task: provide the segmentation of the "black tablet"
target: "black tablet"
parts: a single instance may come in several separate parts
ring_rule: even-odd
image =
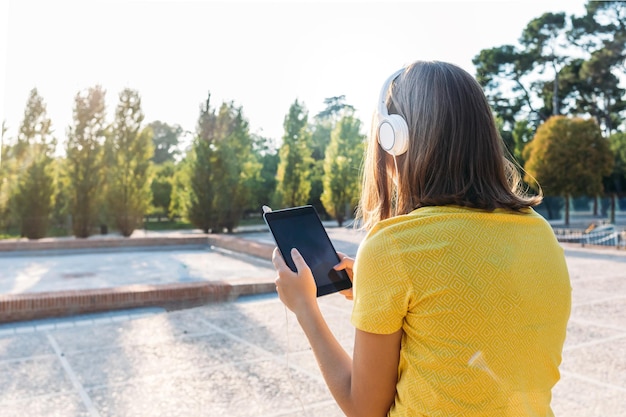
[[[317,286],[317,297],[350,288],[351,288],[351,281],[345,270],[337,271],[332,268],[341,261],[340,260],[332,243],[314,207],[310,205],[264,212],[263,216],[287,265],[295,272],[296,268],[290,253],[292,248],[296,248],[301,254],[311,270]]]

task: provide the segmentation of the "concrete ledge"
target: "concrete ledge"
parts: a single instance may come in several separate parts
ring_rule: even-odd
[[[275,245],[263,243],[241,238],[231,235],[211,234],[213,235],[208,235],[207,240],[210,245],[218,247],[236,252],[243,253],[263,259],[267,260],[271,260]]]
[[[13,322],[132,308],[157,306],[172,310],[193,307],[212,302],[232,301],[240,296],[269,293],[276,291],[273,278],[261,280],[242,277],[228,282],[221,281],[165,284],[157,285],[132,285],[112,288],[98,289],[0,295],[0,323]],[[271,256],[274,246],[245,239],[230,235],[201,235],[178,237],[114,238],[30,240],[4,241],[0,243],[0,252],[71,250],[109,248],[128,248],[189,245],[214,246],[231,251],[269,260]]]
[[[68,250],[100,248],[119,248],[142,247],[185,245],[208,245],[207,235],[200,235],[198,236],[177,236],[129,238],[99,238],[77,239],[73,238],[30,240],[25,239],[13,240],[4,240],[0,241],[0,252],[35,251],[62,250]]]

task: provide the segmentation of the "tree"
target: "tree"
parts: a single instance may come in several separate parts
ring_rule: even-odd
[[[46,158],[46,160],[39,160],[30,164],[20,176],[17,193],[14,201],[15,207],[19,209],[18,214],[21,221],[20,226],[21,234],[30,239],[39,239],[46,236],[49,224],[49,219],[52,209],[54,190],[54,181],[51,172],[51,159]]]
[[[12,161],[6,157],[10,155],[10,149],[7,132],[8,128],[6,123],[3,119],[0,135],[0,207],[0,227],[7,229],[11,223],[10,202],[14,180],[12,180],[13,171],[11,167],[15,163],[6,163]]]
[[[615,224],[616,196],[623,196],[626,192],[626,133],[620,132],[612,135],[609,139],[609,146],[614,155],[614,163],[612,172],[605,182],[605,189],[611,193],[610,212],[610,221]]]
[[[68,177],[64,174],[64,170],[67,164],[65,157],[57,157],[53,160],[52,169],[54,173],[53,176],[55,179],[55,188],[54,203],[51,215],[51,221],[54,226],[65,229],[69,228],[71,224],[70,218],[71,198],[70,186]],[[67,234],[72,234],[69,230]]]
[[[513,45],[505,45],[482,50],[474,57],[472,61],[476,69],[476,79],[482,86],[493,110],[502,119],[505,128],[510,129],[518,118],[522,115],[535,125],[539,123],[539,112],[535,108],[536,104],[531,95],[530,86],[526,80],[528,72],[532,71],[534,59],[530,53],[521,50]]]
[[[483,87],[493,109],[505,122],[504,128],[512,130],[516,120],[526,119],[534,128],[549,117],[560,113],[560,103],[563,95],[559,90],[559,75],[562,68],[569,62],[571,51],[567,51],[566,34],[570,24],[564,13],[547,13],[530,21],[524,29],[517,45],[506,45],[482,50],[472,59],[476,69],[476,78]]]
[[[171,181],[172,185],[170,204],[168,210],[170,219],[183,218],[189,218],[191,197],[190,185],[191,181],[190,176],[192,172],[191,165],[194,158],[192,150],[186,156],[180,162],[174,166],[175,170]]]
[[[534,131],[527,120],[520,120],[515,123],[514,128],[512,134],[514,146],[513,155],[521,167],[525,166],[524,151],[527,144],[531,141],[533,137]]]
[[[188,203],[177,202],[177,204],[187,206],[187,216],[193,224],[206,232],[219,233],[225,229],[230,233],[238,225],[243,213],[253,199],[252,187],[257,183],[261,167],[252,150],[254,145],[253,139],[249,132],[248,123],[244,116],[241,108],[231,103],[222,103],[218,113],[210,106],[210,95],[201,108],[197,131],[188,160],[186,177],[189,182]],[[176,195],[177,199],[186,195],[177,191]]]
[[[586,14],[579,18],[573,18],[569,38],[571,43],[583,49],[586,53],[587,58],[574,61],[569,73],[568,81],[569,99],[571,111],[577,113],[588,114],[595,118],[607,136],[615,132],[623,119],[621,115],[626,108],[626,103],[623,99],[625,90],[620,87],[621,81],[626,74],[623,63],[626,58],[626,5],[620,1],[609,1],[603,2],[591,1],[586,4]]]
[[[217,213],[213,211],[213,200],[215,196],[215,189],[213,181],[213,169],[216,156],[215,147],[217,128],[217,117],[210,105],[210,93],[205,103],[201,105],[197,128],[197,133],[194,139],[188,161],[189,192],[185,194],[181,193],[178,197],[187,197],[189,202],[180,202],[181,205],[187,208],[187,216],[193,225],[207,233],[217,225]]]
[[[154,212],[160,220],[162,215],[170,219],[170,208],[172,201],[173,182],[176,168],[172,161],[168,161],[155,166],[155,172],[150,185],[152,196],[152,200],[151,202]]]
[[[259,208],[263,205],[267,205],[271,204],[272,197],[275,191],[277,182],[276,178],[279,160],[278,152],[275,145],[274,140],[259,136],[253,135],[253,152],[260,166],[260,171],[257,179],[251,191],[253,196],[248,209],[256,213],[260,213]]]
[[[626,132],[621,132],[613,135],[609,138],[609,145],[614,155],[614,167],[611,176],[612,185],[611,190],[621,195],[626,193]]]
[[[310,128],[312,133],[309,147],[311,150],[312,164],[310,177],[311,187],[309,199],[308,203],[314,206],[322,218],[329,216],[324,206],[321,201],[321,196],[324,189],[323,181],[325,152],[331,140],[331,133],[343,113],[347,111],[354,112],[354,107],[345,103],[345,95],[326,98],[324,101],[325,109],[316,114]]]
[[[551,94],[544,94],[544,109],[542,119],[544,120],[551,115],[560,115],[559,107],[560,103],[559,90],[559,74],[562,68],[570,59],[570,55],[565,51],[566,29],[567,21],[564,13],[544,13],[543,15],[532,20],[523,31],[520,41],[525,50],[534,60],[533,70],[545,73],[545,68],[550,67],[553,78],[544,84],[544,93],[545,93],[545,84],[552,85]]]
[[[595,51],[605,48],[611,49],[617,54],[615,63],[617,66],[619,59],[619,55],[623,55],[625,51],[620,47],[626,40],[626,6],[623,1],[588,1],[585,6],[586,13],[581,17],[572,17],[572,27],[568,35],[570,42],[579,47],[589,51]]]
[[[46,236],[49,225],[49,220],[53,207],[54,183],[52,165],[56,141],[52,135],[51,120],[47,117],[46,105],[35,88],[30,92],[14,151],[14,156],[18,165],[17,185],[13,201],[13,209],[20,223],[21,235],[31,239],[39,239]]]
[[[279,151],[279,163],[277,173],[277,185],[274,205],[278,207],[291,207],[306,204],[309,198],[311,188],[310,169],[312,163],[311,150],[308,146],[310,135],[307,124],[308,113],[302,104],[295,100],[284,120],[284,129],[283,142]]]
[[[141,107],[141,99],[137,91],[130,89],[124,89],[119,95],[119,101],[111,134],[107,147],[110,151],[108,176],[107,205],[116,226],[123,236],[128,237],[142,222],[143,216],[147,211],[151,201],[150,186],[150,173],[151,159],[153,155],[152,130],[148,127],[142,129],[142,124],[144,117]]]
[[[70,195],[69,200],[70,211],[72,218],[72,229],[75,236],[82,238],[88,237],[97,220],[98,209],[103,203],[103,191],[102,187],[105,176],[104,154],[103,150],[107,127],[105,123],[105,92],[99,85],[78,93],[75,97],[75,105],[73,115],[74,125],[68,128],[66,151],[66,172]]]
[[[532,130],[552,115],[563,114],[586,115],[594,117],[607,136],[616,131],[623,119],[623,113],[626,107],[620,81],[626,73],[623,63],[626,58],[626,3],[618,1],[589,1],[586,5],[586,13],[583,17],[567,16],[563,13],[547,13],[530,21],[523,31],[518,45],[506,45],[482,50],[473,59],[477,79],[483,86],[495,113],[503,119],[505,130],[513,129],[516,121],[527,120]]]
[[[565,224],[569,225],[569,198],[587,195],[597,196],[603,192],[603,178],[611,173],[613,165],[613,156],[607,140],[603,138],[599,127],[593,119],[569,118],[562,116],[553,116],[538,128],[534,138],[527,146],[525,150],[525,157],[527,161],[525,168],[526,172],[525,180],[530,184],[534,184],[533,177],[537,180],[547,195],[560,195],[565,197]]]
[[[3,148],[5,143],[4,140],[5,136],[8,129],[6,122],[6,120],[3,120],[1,125],[0,132],[0,144]],[[0,164],[2,160],[1,159],[1,153],[0,156]]]
[[[213,231],[220,231],[224,229],[230,234],[239,223],[245,210],[252,198],[252,189],[257,180],[262,167],[252,152],[253,140],[249,132],[249,125],[243,115],[241,107],[237,107],[232,103],[222,103],[217,119],[219,132],[216,143],[216,156],[214,163],[213,178],[216,194],[213,200],[213,209],[217,214],[217,226]]]
[[[154,154],[151,159],[156,164],[161,164],[167,162],[175,162],[176,158],[180,152],[178,148],[180,137],[184,130],[178,125],[171,126],[166,123],[159,121],[154,121],[147,126],[151,128],[153,134],[152,139]]]
[[[360,193],[360,171],[365,145],[365,135],[361,134],[361,125],[359,120],[355,118],[351,111],[346,111],[332,132],[330,144],[326,150],[326,156],[324,162],[324,189],[321,199],[327,212],[338,221],[339,226],[343,225],[345,218],[350,215],[348,211],[352,212],[356,206]]]

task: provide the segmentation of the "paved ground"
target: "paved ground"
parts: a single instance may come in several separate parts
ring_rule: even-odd
[[[287,312],[273,294],[169,312],[156,308],[0,325],[0,416],[248,416],[253,417],[286,416],[331,417],[342,415],[325,387],[307,343],[292,314]],[[557,416],[578,417],[626,417],[626,251],[565,246],[573,287],[573,306],[562,366],[562,379],[554,390],[553,407]],[[0,292],[20,292],[64,285],[102,285],[102,277],[113,280],[154,279],[160,282],[214,278],[209,271],[255,271],[262,280],[274,275],[269,262],[211,250],[186,250],[182,251],[150,251],[95,254],[54,255],[34,257],[27,263],[27,256],[3,256],[0,260]],[[351,303],[337,294],[320,298],[324,313],[341,343],[351,352],[354,331],[349,323]],[[349,230],[334,228],[329,233],[338,250],[353,254],[362,235]],[[122,258],[132,253],[143,260],[129,270],[121,266],[132,261]],[[7,271],[31,270],[12,285]],[[267,233],[248,233],[241,238],[268,241]]]
[[[0,254],[0,294],[20,294],[77,289],[93,289],[117,287],[133,284],[162,284],[210,281],[218,278],[226,281],[243,276],[253,279],[272,278],[273,272],[266,263],[251,257],[236,258],[222,251],[205,247],[178,248],[163,248],[110,250],[99,253],[95,252],[81,253],[74,251],[61,255],[42,255],[31,252],[18,254]]]

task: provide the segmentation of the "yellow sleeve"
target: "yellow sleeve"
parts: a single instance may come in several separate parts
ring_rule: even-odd
[[[397,245],[390,233],[386,233],[382,230],[367,236],[360,246],[355,260],[353,289],[354,293],[354,303],[351,321],[356,328],[368,332],[378,334],[391,334],[402,328],[403,322],[408,310],[411,288],[410,280],[405,271]]]

